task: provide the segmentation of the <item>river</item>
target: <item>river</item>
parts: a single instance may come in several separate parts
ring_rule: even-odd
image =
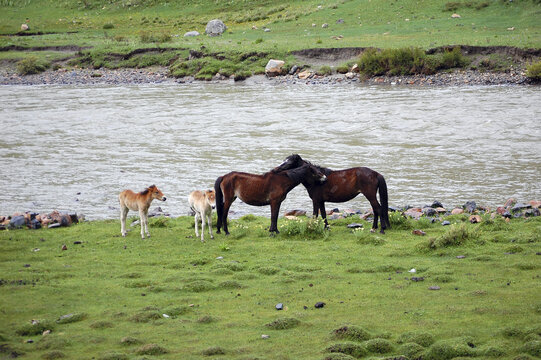
[[[356,84],[320,85],[256,83],[191,84],[54,86],[0,86],[1,107],[0,168],[0,214],[9,215],[16,211],[48,212],[55,210],[82,213],[89,219],[118,218],[118,192],[127,188],[139,191],[155,183],[169,199],[164,203],[155,201],[151,209],[158,205],[173,216],[187,215],[187,195],[192,190],[212,187],[217,177],[231,171],[262,173],[280,164],[286,156],[296,153],[316,164],[335,169],[365,166],[382,173],[387,180],[390,206],[423,205],[438,200],[450,207],[472,200],[481,205],[498,206],[512,196],[524,202],[541,198],[541,86],[480,86],[428,88],[403,86],[369,86]],[[311,201],[302,185],[293,190],[282,205],[281,212],[296,208],[311,210]],[[250,207],[237,200],[231,208],[239,214],[251,213],[270,216],[270,207]],[[368,201],[361,195],[347,204],[328,204],[327,208],[369,209]]]

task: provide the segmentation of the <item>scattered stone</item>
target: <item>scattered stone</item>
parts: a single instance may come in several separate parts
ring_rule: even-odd
[[[454,12],[451,16],[451,18],[461,18],[461,16],[459,14],[455,13]]]
[[[435,216],[437,213],[435,209],[431,207],[426,207],[422,209],[423,214],[427,216]]]
[[[509,208],[515,205],[517,201],[515,198],[510,198],[505,202],[504,206],[505,208]]]
[[[315,308],[322,308],[327,304],[323,302],[322,302],[318,302],[315,304]]]
[[[222,34],[227,29],[226,25],[222,21],[218,19],[214,19],[214,20],[209,21],[206,26],[205,33],[210,36],[218,36]]]
[[[265,74],[269,77],[280,75],[282,71],[282,67],[284,66],[285,62],[281,60],[278,60],[270,59],[267,64],[265,68]]]
[[[298,78],[303,80],[311,78],[313,75],[312,71],[306,70],[304,71],[303,71],[298,74]]]
[[[14,229],[22,228],[22,227],[26,225],[26,220],[24,216],[22,215],[18,215],[20,216],[13,216],[9,223],[9,228]]]
[[[417,220],[421,217],[423,213],[421,208],[411,208],[402,213],[406,216],[408,216],[413,218]]]
[[[354,79],[352,78],[356,77],[355,73],[351,72],[347,72],[344,76],[348,79]]]
[[[411,279],[410,280],[415,282],[424,281],[424,277],[411,277]]]
[[[363,224],[357,223],[352,223],[347,225],[347,228],[355,229],[356,228],[363,228]]]
[[[417,230],[413,230],[412,233],[412,234],[420,236],[423,236],[427,234],[423,231],[419,229],[415,229]]]
[[[478,215],[471,215],[469,218],[470,223],[474,224],[476,223],[480,223],[482,220],[480,216]]]
[[[184,34],[184,37],[195,37],[200,35],[201,34],[197,31],[189,31]]]
[[[327,23],[323,23],[325,24],[322,24],[322,28],[328,28],[329,25]]]
[[[286,215],[283,217],[289,220],[296,220],[297,218],[296,216]]]
[[[263,334],[262,336],[261,334],[261,338],[263,339],[267,339],[270,338],[270,335]]]
[[[438,286],[431,286],[427,289],[432,290],[439,290],[442,289]]]
[[[467,256],[461,255],[455,257],[458,259],[463,259]]]
[[[407,272],[412,273],[416,273],[416,269],[414,268],[411,269]]]
[[[170,315],[164,313],[164,314],[161,315],[165,318],[170,318]]]
[[[63,251],[67,250],[68,249],[66,245],[64,244],[61,249]]]
[[[515,29],[515,27],[510,27],[506,29],[509,31],[514,31]]]
[[[518,203],[511,208],[511,212],[515,213],[516,212],[521,211],[532,207],[528,204]]]
[[[301,210],[295,209],[296,210],[292,210],[285,213],[285,216],[306,216],[306,212],[305,210]]]
[[[354,64],[350,70],[351,72],[355,73],[359,73],[360,71],[358,64]]]
[[[24,23],[22,24],[21,25],[21,31],[28,31],[29,29],[29,28],[28,24]]]
[[[464,210],[459,208],[456,208],[452,210],[451,213],[452,215],[456,215],[463,214],[464,212]]]
[[[344,23],[344,19],[338,19],[336,22],[336,24],[343,24]]]
[[[477,208],[477,206],[475,202],[473,201],[469,201],[465,203],[463,207],[465,211],[466,212],[473,213]]]
[[[276,310],[283,310],[283,303],[279,303],[275,306]]]
[[[73,241],[75,242],[72,244],[78,245],[83,243],[80,241]]]
[[[28,268],[32,266],[29,264],[24,264],[23,267]]]
[[[264,31],[265,32],[269,32],[272,31],[268,28],[265,28]]]
[[[219,256],[215,259],[220,260],[224,259],[223,258],[223,256]]]
[[[541,208],[541,201],[539,201],[533,200],[529,202],[529,205],[533,208]]]
[[[289,73],[289,75],[294,75],[296,73],[299,68],[297,65],[293,65],[290,70]]]
[[[34,340],[30,339],[29,339],[24,342],[28,343],[34,343]]]
[[[45,336],[50,334],[51,332],[51,330],[45,330],[42,334],[42,336]]]
[[[446,221],[448,220],[442,222],[442,226],[447,226],[451,224],[450,221]]]
[[[443,208],[443,207],[442,203],[438,201],[434,201],[431,206],[433,208]]]

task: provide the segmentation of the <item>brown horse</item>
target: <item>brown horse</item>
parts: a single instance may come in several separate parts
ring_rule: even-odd
[[[372,207],[374,215],[374,219],[372,231],[375,231],[378,227],[378,217],[381,218],[381,232],[383,235],[385,228],[390,228],[390,224],[388,214],[388,198],[386,182],[383,176],[377,172],[365,167],[359,167],[342,170],[333,170],[314,165],[319,170],[326,175],[327,180],[324,184],[307,183],[303,182],[313,203],[313,214],[316,218],[319,211],[327,226],[328,224],[326,217],[325,202],[345,202],[355,198],[360,192],[364,195],[370,203]],[[303,160],[298,154],[293,154],[285,159],[283,163],[271,171],[277,172],[312,164]],[[378,189],[381,203],[381,206],[376,197]]]
[[[160,190],[154,185],[152,185],[141,192],[136,193],[131,190],[125,190],[120,193],[119,197],[121,216],[121,233],[124,238],[126,235],[126,218],[129,210],[139,211],[141,230],[141,236],[144,240],[146,231],[147,237],[151,237],[148,228],[148,210],[152,201],[155,199],[162,201],[166,201],[166,198]]]
[[[226,235],[228,235],[227,219],[229,210],[232,203],[238,196],[244,203],[255,206],[260,206],[271,205],[271,225],[268,231],[278,233],[277,222],[280,206],[283,201],[291,190],[302,182],[308,184],[313,184],[325,181],[325,175],[320,172],[316,167],[309,164],[302,164],[294,169],[278,172],[268,172],[261,175],[238,172],[232,172],[218,178],[215,183],[217,219],[217,233],[220,233],[220,228],[223,226]]]

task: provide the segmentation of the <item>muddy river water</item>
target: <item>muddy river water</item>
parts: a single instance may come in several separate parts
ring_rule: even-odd
[[[261,174],[280,164],[287,155],[297,153],[314,163],[336,169],[358,166],[369,167],[383,174],[388,184],[390,205],[425,205],[437,199],[448,206],[461,205],[470,200],[489,206],[501,205],[511,195],[522,201],[541,200],[541,88],[531,86],[422,88],[418,87],[344,85],[278,85],[248,82],[243,84],[214,83],[105,86],[1,86],[0,187],[0,214],[7,215],[17,211],[49,212],[54,210],[84,213],[88,219],[118,218],[118,193],[125,188],[141,191],[145,186],[156,184],[168,198],[166,203],[152,203],[174,216],[188,214],[187,194],[192,190],[212,187],[217,177],[234,170]],[[292,208],[310,209],[311,201],[302,185],[292,191],[282,206],[281,213]],[[250,207],[237,200],[231,208],[239,214],[251,213],[270,216],[270,207]],[[345,204],[328,204],[327,208],[369,209],[369,203],[360,196]]]

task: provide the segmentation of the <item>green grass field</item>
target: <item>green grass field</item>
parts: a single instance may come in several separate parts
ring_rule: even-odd
[[[468,0],[447,2],[435,0],[339,0],[324,2],[309,0],[303,1],[233,0],[222,2],[205,0],[189,1],[125,0],[120,1],[98,0],[23,0],[0,0],[0,47],[17,46],[23,47],[76,45],[87,48],[79,54],[75,51],[63,51],[61,56],[43,53],[37,56],[54,62],[57,57],[69,56],[79,58],[70,65],[98,67],[144,67],[154,65],[169,65],[187,59],[188,50],[204,50],[205,54],[221,54],[235,64],[240,63],[239,56],[257,53],[262,64],[253,59],[254,64],[245,63],[240,66],[244,72],[259,74],[269,58],[291,60],[290,51],[311,48],[355,47],[399,48],[413,47],[423,49],[452,45],[496,46],[500,45],[541,49],[541,2],[537,0]],[[132,50],[155,47],[168,48],[166,56],[147,55],[146,59],[135,58],[128,62],[115,62],[115,56],[129,54]],[[229,28],[221,37],[207,37],[204,33],[206,23],[213,18],[221,18]],[[27,50],[0,51],[0,60],[11,61],[29,56]],[[33,36],[14,36],[20,29],[22,23],[27,23]],[[194,38],[182,36],[190,30],[198,30],[202,35]],[[240,71],[230,64],[222,65],[227,72]],[[186,66],[205,67],[204,63]],[[461,18],[451,18],[456,12]]]
[[[194,235],[192,217],[150,219],[151,239],[141,240],[137,226],[122,239],[118,220],[86,222],[68,228],[0,231],[0,359],[18,354],[24,359],[245,359],[320,359],[391,358],[402,355],[409,359],[495,358],[514,359],[533,359],[541,357],[541,303],[540,283],[541,218],[514,219],[509,223],[486,216],[481,224],[470,224],[465,215],[450,216],[451,227],[426,220],[407,220],[393,212],[391,219],[394,228],[384,235],[368,232],[370,224],[353,217],[331,221],[331,232],[323,231],[321,223],[304,219],[293,221],[279,218],[280,234],[271,238],[265,229],[270,219],[250,215],[230,222],[230,237],[220,234],[202,244]],[[349,230],[346,225],[352,222],[363,222],[365,230]],[[423,229],[427,236],[412,235],[412,229]],[[315,308],[316,302],[325,302],[324,308]],[[279,311],[274,307],[281,302],[285,308]]]

